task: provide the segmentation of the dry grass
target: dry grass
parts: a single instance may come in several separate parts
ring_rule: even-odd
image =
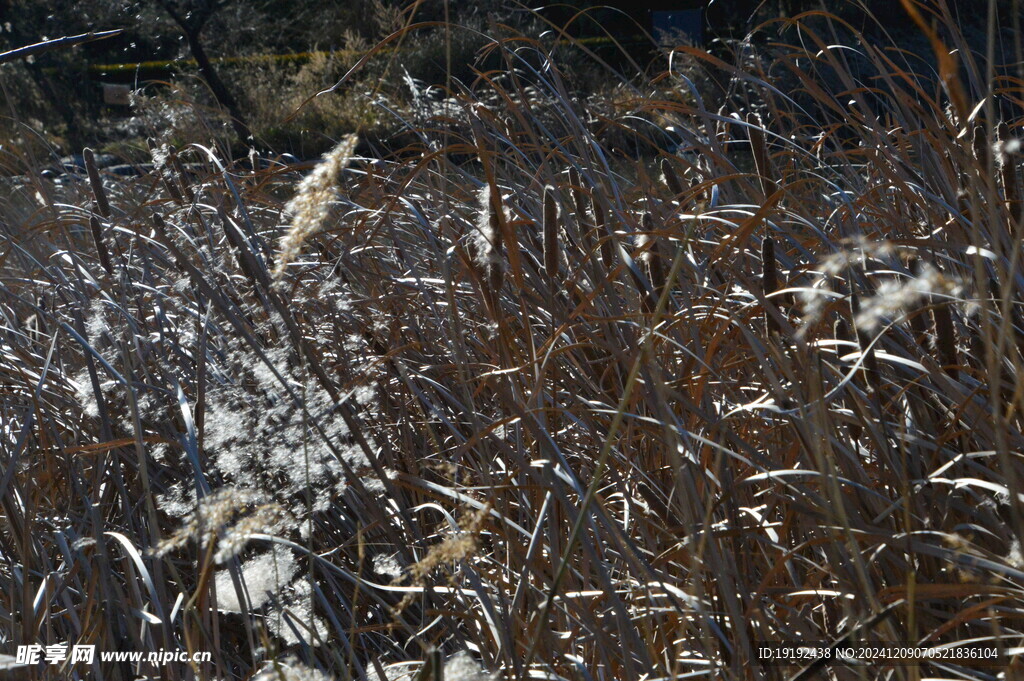
[[[491,46],[509,65],[407,115],[418,143],[386,159],[346,158],[316,213],[319,224],[282,258],[276,247],[294,216],[284,208],[302,178],[285,167],[247,172],[197,144],[176,151],[155,174],[136,179],[42,178],[35,158],[22,159],[22,182],[5,196],[0,259],[2,501],[0,630],[4,643],[94,643],[101,649],[212,651],[212,662],[161,669],[171,679],[300,678],[487,677],[458,651],[507,679],[789,678],[794,671],[758,665],[755,648],[765,641],[869,639],[1021,645],[1024,610],[1021,486],[1024,414],[1020,182],[1023,82],[959,46],[956,24],[939,11],[936,49],[960,48],[961,65],[934,78],[890,46],[861,43],[857,77],[818,19],[798,16],[773,46],[746,50],[738,68],[686,47],[728,91],[721,111],[672,70],[634,89],[630,115],[598,117],[570,93],[540,44],[526,39]],[[995,670],[955,661],[917,667],[865,668],[866,677],[995,679]],[[109,664],[74,670],[81,678],[127,679],[135,669]],[[608,138],[671,150],[638,159],[612,151]],[[672,87],[684,96],[665,100],[645,96]]]

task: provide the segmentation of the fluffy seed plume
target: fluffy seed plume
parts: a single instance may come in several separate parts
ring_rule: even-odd
[[[254,533],[278,534],[284,532],[292,522],[287,513],[280,505],[267,501],[259,495],[250,491],[227,487],[214,492],[200,501],[197,508],[181,527],[162,541],[153,551],[154,556],[162,557],[186,545],[191,540],[196,540],[202,547],[219,537],[214,559],[219,564],[240,553]]]
[[[501,267],[502,240],[498,212],[500,204],[500,197],[495,201],[489,185],[485,185],[480,191],[478,199],[480,207],[479,217],[471,238],[472,251],[477,264],[483,271]]]
[[[493,193],[487,184],[479,192],[480,211],[477,223],[471,234],[470,247],[480,280],[484,302],[495,319],[499,313],[498,299],[504,280],[504,274],[502,229],[500,212],[504,210],[500,194]]]
[[[647,263],[649,267],[653,285],[657,287],[664,283],[665,277],[658,239],[654,232],[656,228],[652,214],[648,212],[643,214],[642,219],[643,232],[637,235],[637,248],[642,251],[638,259],[642,262]]]
[[[935,294],[942,295],[957,295],[961,290],[961,283],[944,275],[933,266],[923,262],[919,267],[919,274],[915,277],[885,282],[879,285],[876,296],[863,300],[856,320],[857,326],[869,331],[875,330],[885,319],[898,316],[912,309],[920,302]]]
[[[253,679],[253,681],[333,681],[333,677],[310,667],[297,659],[290,657],[267,662]]]
[[[291,581],[300,568],[290,550],[275,546],[272,550],[251,559],[242,564],[240,578],[245,587],[250,607],[255,608],[261,607],[276,595]],[[219,609],[223,612],[243,613],[246,609],[236,590],[229,570],[221,570],[214,575]]]
[[[487,670],[466,651],[460,651],[445,661],[443,677],[451,681],[495,681],[500,676]]]
[[[323,157],[322,162],[300,183],[296,194],[287,204],[285,208],[293,217],[290,227],[280,241],[278,260],[275,270],[275,277],[280,278],[288,265],[297,258],[305,241],[320,230],[329,215],[331,206],[336,196],[336,188],[339,175],[350,162],[359,138],[354,134],[346,137],[335,147]]]

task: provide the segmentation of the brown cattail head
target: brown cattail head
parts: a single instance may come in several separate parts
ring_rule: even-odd
[[[984,127],[980,126],[976,126],[973,130],[972,139],[972,146],[974,155],[977,160],[986,166],[988,162],[990,148],[988,144]]]
[[[766,297],[765,307],[766,327],[769,333],[778,333],[780,329],[777,322],[772,314],[771,309],[774,305],[767,297],[778,289],[777,264],[775,254],[774,241],[770,235],[766,235],[762,241],[762,293]]]
[[[171,148],[170,155],[170,161],[177,179],[180,184],[185,197],[192,204],[196,203],[196,197],[192,189],[184,168],[176,152]]]
[[[37,305],[38,311],[25,318],[22,324],[25,333],[33,342],[41,342],[46,338],[47,332],[47,326],[45,316],[47,309],[47,302],[45,297],[41,296],[37,298]]]
[[[164,169],[161,169],[157,171],[164,187],[168,192],[176,203],[180,205],[185,205],[184,199],[174,182],[172,178],[168,178]]]
[[[487,216],[489,227],[489,238],[491,239],[496,256],[500,258],[503,252],[503,239],[500,214],[503,209],[501,194],[490,190],[487,194],[488,201],[487,210]]]
[[[940,302],[933,307],[933,316],[935,341],[940,361],[949,376],[955,380],[959,377],[958,368],[957,341],[950,303]]]
[[[772,178],[772,171],[770,163],[770,158],[760,116],[751,112],[747,117],[747,127],[755,168],[759,178],[760,185],[765,196],[772,194],[776,191],[777,187]]]
[[[864,374],[877,394],[881,386],[881,379],[880,368],[871,341],[871,336],[855,324],[856,330],[856,339],[861,351],[864,355]],[[855,320],[859,317],[861,310],[860,300],[856,290],[852,290],[850,300],[852,316]],[[851,281],[851,290],[854,285]]]
[[[572,194],[576,219],[582,247],[585,253],[590,254],[593,249],[593,237],[591,233],[593,227],[587,208],[589,202],[587,194],[583,190],[583,181],[581,175],[575,168],[571,167],[569,173]]]
[[[90,216],[90,226],[95,246],[101,265],[108,275],[113,275],[113,269],[109,254],[104,241],[102,227],[98,219],[94,216]]]
[[[582,229],[584,224],[588,222],[587,205],[586,196],[582,189],[582,178],[579,172],[574,167],[570,167],[569,172],[569,177],[576,215],[577,220],[580,224]]]
[[[173,169],[170,164],[175,151],[174,147],[170,145],[158,145],[157,141],[151,138],[148,142],[154,162],[154,172],[160,179],[163,185],[174,201],[181,206],[185,204],[184,198],[175,181]]]
[[[926,340],[927,334],[927,323],[925,319],[926,308],[919,307],[908,312],[909,319],[915,338],[919,344],[923,344]],[[915,279],[921,277],[922,273],[921,261],[915,256],[910,259],[909,266],[911,273]]]
[[[101,178],[95,160],[94,152],[89,148],[85,148],[83,152],[83,157],[90,182],[96,201],[98,211],[102,217],[109,218],[111,214],[110,206],[103,187]]]
[[[503,209],[500,194],[492,190],[489,184],[485,184],[479,194],[479,214],[477,222],[470,235],[470,250],[472,257],[472,265],[480,284],[485,304],[496,321],[499,316],[499,308],[500,290],[503,286],[505,274],[504,270],[502,228],[500,213]]]
[[[638,252],[637,261],[649,264],[654,258],[655,254],[653,250],[656,246],[652,243],[654,239],[653,233],[654,229],[654,223],[652,215],[648,212],[643,212],[641,216],[641,232],[636,234],[635,242]]]
[[[543,222],[542,226],[543,240],[543,253],[545,274],[553,283],[556,279],[558,267],[559,253],[558,235],[559,231],[559,215],[558,206],[554,196],[555,190],[551,185],[544,187],[543,200]]]
[[[668,158],[663,158],[660,165],[664,182],[668,188],[674,199],[678,199],[684,192],[683,184]]]
[[[503,258],[504,248],[500,213],[503,209],[501,194],[495,191],[488,191],[481,199],[487,202],[486,210],[488,229],[484,236],[490,243],[490,249],[485,258],[487,266],[489,281],[495,297],[504,282],[504,267]]]
[[[498,266],[489,270],[488,275],[490,292],[493,297],[492,306],[496,315],[498,308],[498,298],[504,282],[504,270]]]
[[[1009,129],[1005,122],[1000,122],[998,130],[999,142],[1001,154],[999,154],[1001,183],[1004,191],[1004,197],[1009,214],[1014,223],[1019,223],[1024,209],[1018,189],[1015,160],[1005,150],[1011,139]]]
[[[833,335],[836,340],[850,342],[854,342],[854,337],[844,314],[840,313],[833,325]],[[861,425],[852,423],[847,424],[847,431],[854,442],[858,442],[863,430]],[[849,349],[846,345],[837,346],[837,353],[841,356],[847,353]]]
[[[957,192],[956,198],[958,210],[968,222],[973,222],[973,211],[970,203],[968,199],[968,192],[962,189]]]
[[[844,316],[839,315],[833,325],[833,332],[835,339],[849,342],[853,342],[853,336],[850,330],[849,324]]]
[[[653,217],[650,212],[644,212],[642,219],[643,233],[637,245],[642,248],[646,246],[647,250],[638,258],[643,262],[647,262],[649,275],[654,292],[655,301],[660,294],[660,290],[666,282],[664,267],[658,246],[658,239],[653,233],[655,229]]]
[[[613,270],[617,263],[615,239],[612,231],[609,226],[608,215],[602,203],[595,197],[592,204],[599,235],[601,240],[600,245],[602,260],[605,266],[609,271]]]

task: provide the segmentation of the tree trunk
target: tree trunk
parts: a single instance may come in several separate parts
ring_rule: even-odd
[[[232,125],[244,145],[250,145],[252,136],[251,132],[234,98],[219,76],[214,66],[208,57],[202,45],[199,33],[186,26],[180,25],[189,45],[190,50],[198,65],[200,72],[218,103],[227,110],[232,120]]]

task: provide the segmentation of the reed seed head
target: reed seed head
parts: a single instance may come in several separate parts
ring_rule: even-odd
[[[297,259],[306,240],[321,230],[337,197],[337,185],[341,173],[351,160],[359,138],[354,134],[346,137],[328,153],[324,155],[319,165],[306,177],[300,182],[296,194],[286,205],[285,211],[293,216],[289,229],[280,240],[275,277],[280,279],[289,264]]]

